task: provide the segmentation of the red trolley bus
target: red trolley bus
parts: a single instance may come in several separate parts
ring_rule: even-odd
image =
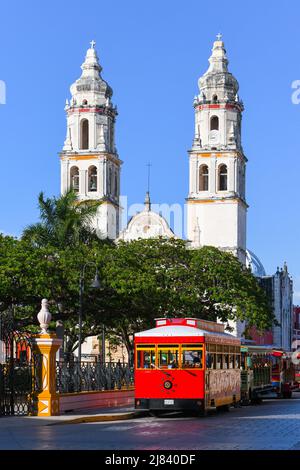
[[[152,329],[135,334],[135,409],[146,409],[154,411],[165,410],[194,410],[204,415],[206,410],[212,407],[222,408],[234,404],[240,400],[240,384],[241,380],[240,363],[241,356],[239,339],[224,332],[224,325],[213,322],[190,318],[162,318],[156,320],[156,327]]]

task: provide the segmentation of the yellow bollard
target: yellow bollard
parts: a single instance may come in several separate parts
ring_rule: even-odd
[[[59,415],[59,397],[56,391],[56,354],[62,343],[62,340],[58,339],[55,334],[49,334],[47,328],[51,319],[51,315],[48,309],[48,303],[47,299],[42,299],[42,308],[38,315],[38,318],[42,329],[41,333],[34,336],[34,341],[36,352],[41,355],[41,362],[39,370],[39,382],[41,387],[41,391],[38,395],[38,416],[54,416]]]

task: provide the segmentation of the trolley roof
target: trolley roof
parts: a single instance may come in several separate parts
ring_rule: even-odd
[[[210,336],[220,336],[226,338],[236,338],[232,335],[227,333],[222,333],[204,330],[192,327],[187,326],[175,325],[169,325],[167,326],[163,326],[158,328],[154,328],[137,333],[135,333],[135,337],[175,337],[182,336],[193,337],[197,336],[201,337]]]
[[[156,327],[151,329],[134,334],[136,338],[150,338],[193,337],[206,337],[208,341],[218,338],[226,342],[240,344],[240,339],[228,333],[224,333],[224,325],[213,322],[192,318],[173,318],[163,319],[156,319]]]

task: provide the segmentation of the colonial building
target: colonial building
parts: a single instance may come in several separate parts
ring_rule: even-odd
[[[293,342],[295,342],[294,347],[296,350],[298,346],[300,349],[300,306],[296,305],[298,306],[294,306],[293,321]],[[297,344],[295,343],[298,342]]]
[[[241,127],[243,104],[238,95],[239,87],[237,80],[229,71],[224,43],[219,34],[213,46],[208,69],[198,80],[199,93],[194,100],[195,121],[194,138],[189,155],[189,191],[187,199],[187,223],[188,247],[195,249],[208,245],[233,253],[244,265],[248,266],[268,293],[279,326],[274,326],[268,337],[268,342],[273,341],[275,346],[290,349],[292,336],[292,305],[293,285],[286,266],[272,276],[267,276],[260,260],[246,248],[246,229],[247,207],[245,192],[246,166],[247,159],[242,149]],[[94,222],[100,237],[128,241],[140,238],[176,237],[163,217],[151,210],[150,192],[146,193],[144,209],[130,219],[126,227],[120,232],[120,175],[121,161],[116,150],[114,130],[117,110],[111,102],[112,90],[101,76],[101,68],[93,40],[82,65],[82,75],[71,87],[71,101],[66,103],[67,123],[67,133],[61,157],[61,193],[72,187],[77,193],[81,201],[92,199],[102,201]],[[233,325],[236,335],[242,336],[245,325],[240,322]],[[97,346],[93,343],[95,351]]]
[[[286,263],[282,269],[277,268],[276,273],[272,276],[266,276],[258,277],[258,280],[261,286],[265,291],[269,299],[273,312],[278,323],[278,325],[273,325],[272,330],[264,335],[257,335],[255,331],[252,332],[253,339],[259,344],[273,344],[275,347],[284,349],[288,351],[292,351],[293,333],[294,326],[293,321],[293,283],[288,271]]]
[[[71,100],[66,102],[65,110],[67,115],[67,131],[63,149],[60,154],[61,162],[61,192],[65,193],[69,188],[73,188],[78,194],[80,200],[102,200],[94,221],[94,225],[100,238],[106,238],[115,239],[119,233],[120,209],[119,205],[120,185],[120,173],[121,163],[115,145],[115,122],[117,114],[117,108],[113,106],[111,99],[113,93],[111,88],[101,76],[101,66],[95,48],[95,44],[93,40],[81,67],[82,71],[81,77],[70,86]]]

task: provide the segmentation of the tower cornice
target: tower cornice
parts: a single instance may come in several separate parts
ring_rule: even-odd
[[[189,204],[204,204],[221,203],[225,204],[232,203],[239,203],[241,204],[247,209],[249,206],[244,199],[243,199],[236,194],[232,196],[225,195],[223,197],[222,195],[218,196],[210,197],[204,197],[200,199],[198,198],[200,197],[187,197],[185,201]]]
[[[91,112],[99,114],[107,115],[113,118],[118,115],[117,109],[116,107],[112,108],[110,108],[106,106],[98,106],[100,105],[92,106],[75,106],[73,105],[66,110],[67,114],[78,113],[91,113]]]
[[[212,150],[206,149],[198,150],[200,149],[194,150],[192,149],[187,152],[189,157],[193,157],[209,158],[213,157],[220,158],[229,157],[227,158],[237,157],[246,162],[248,161],[247,157],[241,151],[228,149],[220,150]]]
[[[63,161],[72,160],[70,161],[91,160],[107,160],[111,161],[120,167],[122,164],[124,162],[117,157],[111,154],[103,152],[101,153],[94,152],[81,154],[80,153],[70,152],[60,152],[59,155],[61,160]]]
[[[231,110],[233,109],[243,113],[244,110],[244,106],[242,102],[236,102],[230,103],[226,102],[212,103],[203,103],[195,102],[194,104],[194,108],[199,110],[210,109],[216,110],[217,109],[226,109]]]

